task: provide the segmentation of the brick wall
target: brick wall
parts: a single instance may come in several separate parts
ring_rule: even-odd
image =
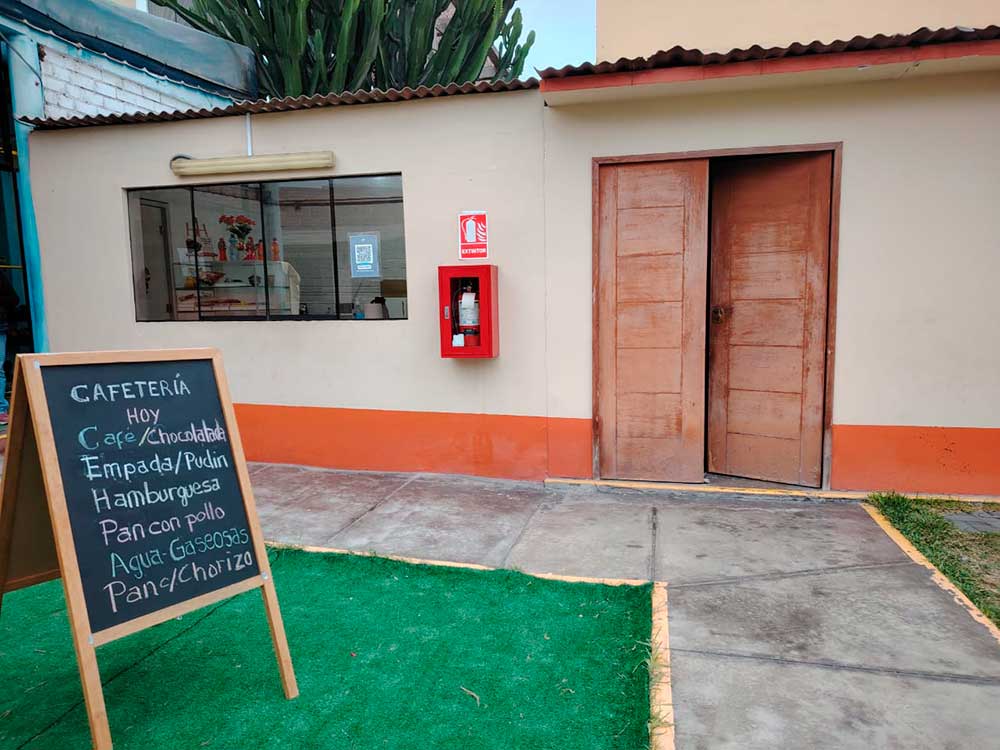
[[[64,54],[48,47],[41,47],[40,52],[45,116],[53,118],[105,114],[170,111],[218,105],[227,101],[219,96],[155,76],[90,53],[81,52],[79,56]]]

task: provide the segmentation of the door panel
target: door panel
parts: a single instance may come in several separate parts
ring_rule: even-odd
[[[780,348],[782,347],[731,345],[729,349],[729,388],[753,391],[767,391],[776,382],[801,382],[802,360],[801,351],[795,347]]]
[[[795,441],[768,436],[734,433],[727,440],[728,460],[728,473],[735,476],[772,479],[776,481],[788,481],[798,470],[800,459],[799,444]]]
[[[601,166],[598,177],[597,362],[596,384],[600,472],[602,477],[702,482],[704,475],[705,310],[707,290],[707,207],[708,163],[705,159],[659,163]]]
[[[673,255],[652,255],[636,257],[629,262],[619,265],[617,282],[619,302],[635,301],[669,300],[678,302],[682,300],[683,254]]]
[[[618,408],[618,431],[621,436],[630,437],[665,438],[675,439],[680,437],[682,421],[680,393],[623,393],[619,395]]]
[[[801,346],[804,308],[801,300],[733,300],[730,295],[728,305],[724,306],[729,332],[729,344],[734,345]]]
[[[819,487],[822,477],[822,443],[832,156],[828,153],[758,157],[720,161],[712,167],[712,198],[711,305],[709,345],[708,467],[711,472]]]
[[[619,209],[618,255],[645,254],[677,254],[683,251],[684,233],[683,229],[684,215],[683,207],[655,207],[653,208]]]
[[[681,342],[682,306],[680,302],[655,302],[637,303],[619,302],[617,308],[618,348],[680,347]]]
[[[619,348],[617,359],[618,388],[621,393],[643,392],[643,388],[655,380],[668,393],[680,393],[681,385],[681,357],[679,348]]]
[[[805,271],[805,259],[802,253],[772,253],[748,255],[737,255],[732,259],[731,274],[731,292],[733,300],[774,299],[793,299],[798,296]]]
[[[752,391],[731,389],[729,393],[729,402],[728,427],[731,433],[745,434],[762,434],[785,439],[798,438],[801,418],[801,399],[799,393],[779,393],[763,391]]]
[[[617,171],[620,188],[617,194],[617,210],[648,207],[667,208],[683,207],[689,198],[690,184],[690,175],[687,169],[679,165],[701,163],[708,164],[703,160],[683,162],[636,164],[614,167],[602,167],[602,171],[606,169],[613,169]]]

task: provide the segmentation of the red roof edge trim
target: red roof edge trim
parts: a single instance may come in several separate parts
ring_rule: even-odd
[[[630,58],[558,68],[550,67],[536,72],[543,81],[580,76],[589,76],[669,68],[691,67],[794,58],[854,52],[923,47],[968,42],[1000,40],[1000,26],[991,25],[984,28],[951,27],[932,30],[925,27],[907,34],[864,36],[856,36],[849,40],[839,40],[828,43],[814,41],[808,44],[794,43],[787,46],[766,48],[755,45],[744,49],[738,48],[725,53],[707,53],[700,50],[675,46],[647,57]]]
[[[1000,56],[1000,40],[977,42],[966,42],[928,47],[849,52],[812,57],[739,62],[716,65],[690,66],[546,79],[541,82],[542,93],[615,87],[686,82],[739,77],[797,73],[857,67],[863,67],[975,56]]]

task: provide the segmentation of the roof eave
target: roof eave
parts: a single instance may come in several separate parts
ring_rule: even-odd
[[[833,53],[828,53],[732,62],[674,66],[546,78],[541,81],[540,88],[547,104],[551,106],[642,97],[750,90],[775,87],[860,82],[918,74],[922,75],[1000,69],[1000,39],[983,41],[968,41]]]
[[[540,84],[536,78],[491,82],[483,81],[399,89],[348,92],[250,101],[240,101],[228,106],[209,109],[192,109],[180,111],[142,112],[63,118],[21,118],[22,122],[39,130],[58,130],[83,127],[181,121],[247,115],[254,115],[353,105],[385,103],[466,95],[523,91],[537,89]]]

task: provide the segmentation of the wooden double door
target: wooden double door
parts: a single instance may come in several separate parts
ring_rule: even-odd
[[[832,163],[831,151],[719,159],[701,159],[601,165],[598,175],[598,216],[596,386],[600,474],[604,477],[701,483],[708,472],[811,486],[821,485]]]

